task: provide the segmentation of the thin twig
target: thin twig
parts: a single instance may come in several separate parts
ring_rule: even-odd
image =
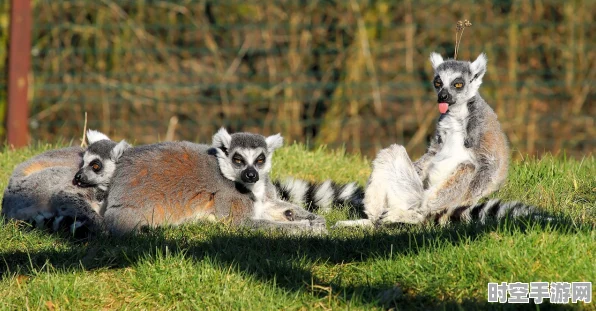
[[[176,116],[172,116],[169,121],[169,124],[167,129],[165,141],[173,141],[174,139],[176,129],[178,122],[178,117]]]
[[[84,115],[84,123],[83,136],[81,144],[81,147],[84,148],[87,146],[86,140],[86,136],[87,120],[87,112],[85,112]]]
[[[455,61],[457,58],[457,53],[458,41],[458,37],[459,31],[456,31],[455,47],[454,58]]]
[[[458,45],[456,45],[455,54],[455,59],[457,58],[457,54],[463,35],[463,31],[464,33],[465,29],[464,27],[461,31],[459,38],[459,39],[456,44]]]

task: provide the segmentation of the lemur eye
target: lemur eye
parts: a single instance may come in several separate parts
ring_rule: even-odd
[[[262,154],[261,156],[257,158],[256,162],[259,164],[263,164],[265,162],[265,158]]]
[[[245,161],[244,161],[243,157],[237,154],[234,154],[232,158],[233,163],[239,165],[243,165]]]
[[[96,172],[100,171],[102,167],[101,163],[97,162],[92,162],[90,165],[93,171]]]
[[[463,87],[463,84],[461,83],[455,83],[455,85],[453,85],[457,88],[459,88]]]
[[[287,210],[284,212],[284,216],[288,219],[286,220],[293,221],[294,219],[294,214],[292,210]]]
[[[441,87],[442,84],[440,82],[436,82],[434,83],[435,87],[439,88],[437,87]]]

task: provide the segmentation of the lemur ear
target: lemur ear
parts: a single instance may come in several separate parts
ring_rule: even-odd
[[[221,127],[218,131],[213,137],[212,140],[212,146],[222,150],[227,154],[227,150],[229,149],[231,142],[231,135],[227,132],[225,128]]]
[[[443,58],[439,53],[433,52],[432,52],[430,56],[430,60],[433,68],[435,71],[439,65],[444,62]]]
[[[94,130],[89,130],[88,129],[86,137],[87,136],[88,143],[89,145],[101,140],[110,140],[110,138],[104,134],[98,131]]]
[[[125,150],[131,147],[125,140],[121,140],[111,151],[110,154],[110,158],[115,162],[119,161],[118,160],[122,155]]]
[[[478,79],[481,81],[486,71],[487,62],[487,58],[485,54],[486,53],[481,53],[477,58],[475,61],[470,64],[470,69],[472,74],[472,78],[471,81]]]
[[[274,135],[266,137],[267,148],[270,153],[271,153],[275,150],[283,146],[283,138],[279,133]]]

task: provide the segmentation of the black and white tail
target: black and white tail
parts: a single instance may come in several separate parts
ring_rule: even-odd
[[[450,223],[479,223],[484,224],[491,221],[499,221],[505,218],[512,218],[534,216],[540,217],[538,214],[538,209],[534,206],[529,205],[519,202],[503,202],[499,199],[492,199],[488,201],[469,206],[462,206],[442,211],[442,212],[432,216],[430,220],[434,223],[444,225]]]
[[[76,238],[84,238],[103,233],[104,229],[103,220],[101,216],[95,212],[86,200],[74,194],[59,192],[58,194],[51,197],[49,202],[52,212],[41,212],[29,219],[24,221],[39,229],[44,229],[53,232],[58,232],[67,233]]]
[[[352,211],[356,212],[360,215],[364,215],[364,189],[354,182],[345,184],[339,184],[331,180],[327,180],[321,183],[314,183],[292,178],[289,178],[283,181],[274,181],[275,186],[282,199],[297,204],[304,205],[308,210],[312,212],[316,210],[321,211],[327,211],[336,205],[349,205]]]

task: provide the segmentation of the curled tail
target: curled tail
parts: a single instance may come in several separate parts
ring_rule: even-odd
[[[533,216],[538,216],[538,209],[534,206],[529,205],[519,202],[503,202],[499,199],[492,199],[488,201],[469,206],[462,206],[448,209],[432,216],[431,217],[430,221],[442,225],[450,223],[467,223],[478,222],[482,224],[492,221],[499,221],[504,218],[512,218]]]
[[[292,178],[289,178],[283,181],[274,181],[274,184],[281,198],[292,203],[304,205],[310,211],[316,210],[325,211],[329,210],[335,205],[349,205],[353,211],[355,211],[360,215],[364,215],[364,189],[354,182],[345,184],[338,184],[331,180],[327,180],[321,183],[314,183]]]
[[[76,238],[85,238],[103,233],[105,231],[102,217],[95,211],[86,199],[76,194],[61,191],[50,198],[49,203],[50,208],[45,211],[40,211],[21,220],[35,228],[46,230],[50,232],[59,232],[68,234]]]
[[[52,231],[66,231],[77,238],[82,238],[103,233],[105,230],[103,221],[103,217],[98,214],[93,208],[88,200],[77,195],[64,192],[60,192],[50,198],[50,205],[54,211],[53,223],[51,227]]]

